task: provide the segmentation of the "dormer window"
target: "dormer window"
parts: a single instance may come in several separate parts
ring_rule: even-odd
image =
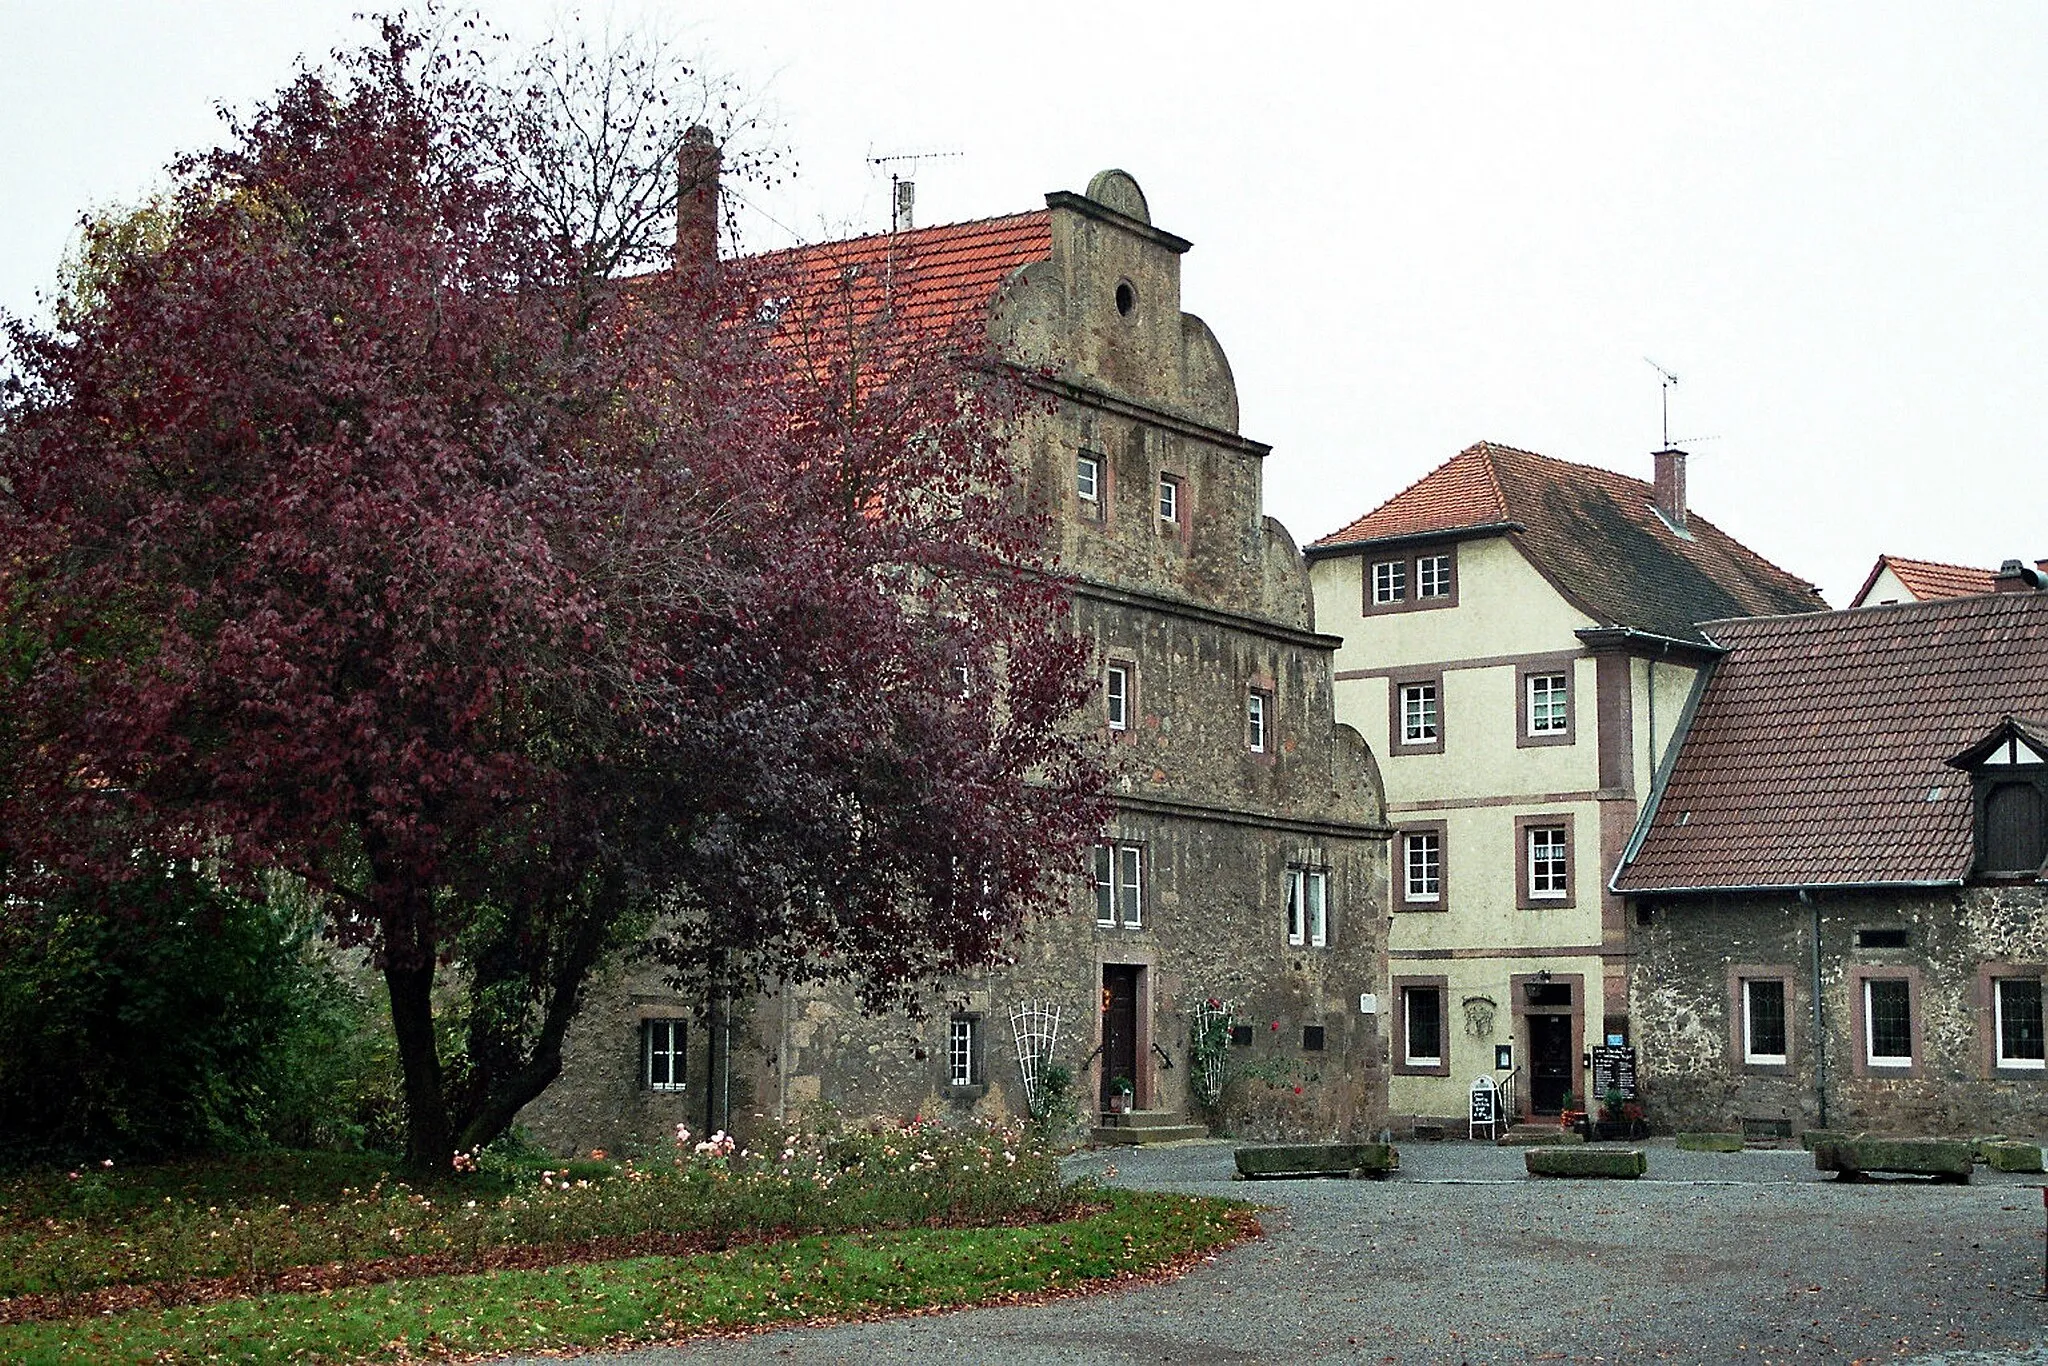
[[[1975,802],[1973,875],[1987,878],[2038,877],[2048,861],[2048,723],[2008,717],[1977,743],[1948,762],[1972,775]]]
[[[1457,564],[1456,545],[1441,545],[1392,551],[1381,557],[1367,556],[1364,565],[1364,609],[1367,614],[1457,606]]]

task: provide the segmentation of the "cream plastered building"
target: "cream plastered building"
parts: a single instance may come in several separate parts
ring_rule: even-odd
[[[1651,482],[1487,443],[1466,450],[1366,516],[1308,548],[1318,627],[1344,639],[1336,657],[1337,712],[1379,755],[1391,825],[1389,971],[1383,997],[1390,1051],[1389,1109],[1396,1124],[1464,1125],[1472,1082],[1483,1075],[1511,1090],[1519,1117],[1553,1114],[1587,1093],[1592,1048],[1630,1043],[1628,935],[1621,901],[1605,887],[1715,648],[1696,627],[1702,620],[1823,610],[1817,591],[1685,510],[1683,452],[1657,452]]]

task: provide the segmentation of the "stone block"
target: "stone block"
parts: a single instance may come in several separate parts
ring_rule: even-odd
[[[1860,1136],[1846,1131],[1815,1129],[1802,1132],[1800,1139],[1802,1146],[1809,1151],[1813,1151],[1823,1144],[1836,1144],[1849,1141]]]
[[[1722,1132],[1692,1132],[1675,1135],[1675,1146],[1680,1150],[1701,1152],[1730,1153],[1742,1151],[1744,1147],[1743,1134]]]
[[[2038,1173],[2044,1171],[2042,1147],[2036,1144],[2001,1140],[1983,1143],[1980,1148],[1983,1159],[1990,1168],[1997,1171]]]
[[[1525,1147],[1582,1145],[1586,1141],[1584,1136],[1575,1131],[1552,1126],[1515,1126],[1497,1140],[1498,1146],[1521,1146]]]
[[[1981,1164],[1988,1161],[1986,1149],[1990,1146],[2011,1141],[2007,1135],[2001,1134],[1976,1136],[1970,1140],[1975,1161]]]
[[[1358,1177],[1363,1176],[1383,1177],[1399,1167],[1398,1151],[1389,1143],[1362,1143],[1358,1144],[1298,1144],[1245,1146],[1235,1149],[1235,1162],[1240,1179],[1267,1179],[1324,1176]]]
[[[1973,1165],[1971,1144],[1955,1140],[1875,1138],[1865,1137],[1814,1145],[1815,1169],[1834,1172],[1839,1180],[1856,1180],[1870,1173],[1925,1175],[1944,1182],[1968,1183]]]
[[[1644,1174],[1647,1166],[1645,1155],[1641,1149],[1561,1145],[1531,1147],[1525,1153],[1525,1166],[1531,1176],[1618,1179],[1636,1179]]]

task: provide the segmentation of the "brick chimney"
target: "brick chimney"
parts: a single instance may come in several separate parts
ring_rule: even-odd
[[[717,259],[721,155],[708,126],[692,125],[685,134],[678,156],[677,230],[675,260],[678,270],[700,269],[715,265]]]
[[[1687,452],[1668,448],[1654,452],[1654,500],[1657,510],[1672,527],[1681,531],[1686,530],[1686,468]]]
[[[2038,569],[2030,567],[2022,560],[2015,558],[2004,561],[1994,577],[1994,589],[1999,593],[2036,591],[2048,584],[2048,575]]]

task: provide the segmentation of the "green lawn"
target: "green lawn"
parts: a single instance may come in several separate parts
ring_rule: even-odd
[[[709,1254],[397,1281],[313,1295],[273,1295],[176,1308],[0,1327],[0,1361],[30,1363],[397,1361],[422,1356],[624,1345],[815,1318],[850,1318],[922,1308],[963,1306],[1059,1292],[1113,1279],[1159,1273],[1243,1237],[1249,1226],[1249,1206],[1181,1196],[1102,1191],[1107,1208],[1080,1220],[1020,1227],[852,1233],[744,1246]]]

